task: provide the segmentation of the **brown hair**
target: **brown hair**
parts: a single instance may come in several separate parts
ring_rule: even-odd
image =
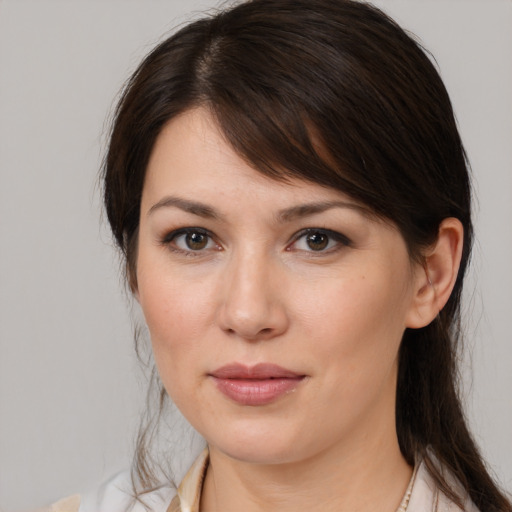
[[[444,477],[434,460],[447,466],[482,511],[511,511],[511,505],[493,482],[467,428],[458,393],[457,343],[460,338],[460,303],[463,279],[470,253],[472,238],[470,183],[466,159],[446,89],[425,51],[391,19],[370,4],[345,0],[253,0],[188,25],[153,49],[129,80],[116,111],[108,152],[104,164],[104,201],[113,234],[126,259],[130,284],[135,287],[136,249],[140,203],[146,166],[157,136],[168,121],[185,110],[198,106],[208,107],[232,147],[257,170],[278,180],[293,176],[338,189],[369,206],[377,215],[390,220],[400,229],[413,259],[421,259],[422,250],[436,239],[441,220],[456,216],[464,226],[464,245],[460,270],[452,295],[436,319],[425,328],[406,331],[400,349],[396,409],[396,425],[401,451],[411,465],[419,454],[442,490],[460,505],[462,499]],[[139,479],[149,485],[152,477],[146,457],[147,445],[144,435],[139,437],[137,464]]]

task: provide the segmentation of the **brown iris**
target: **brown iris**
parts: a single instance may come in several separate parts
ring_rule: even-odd
[[[329,236],[324,233],[318,232],[309,233],[306,237],[306,242],[310,249],[314,251],[318,251],[322,250],[326,248],[329,242]]]
[[[198,232],[191,232],[186,235],[185,240],[187,247],[192,250],[199,250],[203,249],[207,246],[208,242],[208,237],[206,234]]]

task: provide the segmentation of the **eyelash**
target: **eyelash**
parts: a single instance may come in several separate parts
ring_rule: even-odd
[[[175,244],[176,239],[182,236],[193,235],[200,235],[208,238],[207,243],[208,244],[213,241],[215,244],[213,234],[209,231],[203,228],[193,227],[189,227],[185,228],[181,228],[168,233],[163,239],[161,243],[172,251],[181,254],[188,256],[199,256],[203,252],[206,247],[202,249],[186,249],[178,247]],[[221,250],[220,245],[215,243],[217,250]]]
[[[286,251],[302,251],[310,254],[311,256],[316,255],[330,254],[339,250],[343,247],[348,247],[352,246],[351,240],[341,233],[327,229],[321,228],[306,228],[295,234],[291,243],[286,246]],[[161,244],[169,248],[171,251],[188,256],[200,256],[208,248],[207,245],[213,242],[217,251],[222,250],[221,246],[215,242],[213,233],[203,228],[193,227],[188,227],[175,230],[169,233],[162,239]],[[313,250],[299,249],[293,247],[302,239],[309,235],[319,235],[327,237],[327,246],[317,251]],[[206,246],[195,250],[191,248],[188,249],[177,247],[175,243],[179,237],[188,235],[200,235],[208,238]],[[330,247],[331,242],[335,242],[335,245]]]
[[[305,252],[310,253],[311,256],[329,254],[337,251],[344,247],[348,247],[352,246],[352,241],[346,236],[341,233],[332,230],[321,228],[307,228],[300,231],[294,236],[291,244],[287,246],[287,251],[300,250],[302,249],[295,249],[292,247],[303,238],[307,237],[309,235],[325,235],[328,239],[328,244],[335,242],[335,246],[322,249],[317,251],[313,250],[305,250]]]

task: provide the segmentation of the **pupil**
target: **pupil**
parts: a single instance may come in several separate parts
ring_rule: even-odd
[[[306,240],[308,245],[311,249],[316,251],[325,249],[328,244],[328,236],[322,233],[311,233],[313,234],[308,234]]]
[[[186,243],[189,248],[193,250],[199,250],[204,248],[207,244],[207,236],[201,233],[196,232],[194,233],[190,233],[186,235]]]

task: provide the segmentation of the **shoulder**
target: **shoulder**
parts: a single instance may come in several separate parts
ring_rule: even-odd
[[[134,498],[129,470],[118,474],[95,490],[82,495],[75,495],[61,500],[42,512],[146,512],[150,510],[156,512],[165,512],[177,491],[170,485],[163,485],[159,488],[145,494],[141,501]]]
[[[78,512],[79,510],[81,499],[80,495],[73,495],[58,501],[49,507],[35,510],[32,512]]]
[[[423,461],[419,463],[408,507],[406,512],[480,512],[467,495],[464,500],[464,505],[462,509],[445,495],[438,487]],[[444,469],[443,472],[447,481],[457,494],[465,497],[465,493],[456,479]]]
[[[129,470],[117,475],[98,489],[92,492],[82,496],[81,504],[78,512],[146,512],[148,509],[155,512],[165,512],[176,492],[174,488],[170,485],[163,485],[152,491],[143,495],[143,503],[135,498],[132,487],[132,483]]]

